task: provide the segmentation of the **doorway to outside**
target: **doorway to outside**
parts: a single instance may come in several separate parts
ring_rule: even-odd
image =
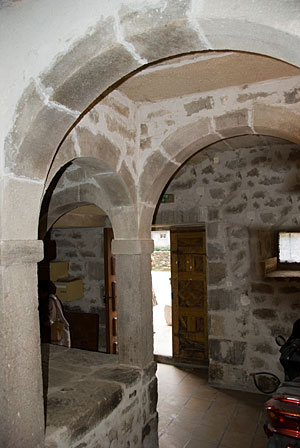
[[[171,287],[171,268],[170,245],[170,231],[164,229],[162,230],[156,230],[152,231],[152,238],[154,242],[154,251],[152,255],[152,268],[153,320],[154,342],[154,354],[159,356],[168,357],[173,357],[172,340],[172,310]]]
[[[173,362],[204,365],[208,365],[208,333],[206,267],[206,254],[205,231],[204,227],[173,227],[169,230],[160,228],[152,232],[152,237],[155,249],[152,258],[153,309],[154,343],[154,353],[157,357],[172,358]]]

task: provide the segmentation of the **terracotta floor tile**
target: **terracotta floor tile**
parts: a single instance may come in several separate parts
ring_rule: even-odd
[[[174,419],[173,419],[171,425],[170,423],[170,427],[174,427],[172,426],[179,428],[189,431],[191,431],[195,430],[195,429],[201,420],[202,419],[197,420],[196,418],[184,417],[180,414]]]
[[[183,379],[183,378],[187,376],[187,373],[182,370],[175,367],[164,364],[158,364],[157,375],[158,373],[159,381],[161,382],[165,382],[171,384],[179,384]]]
[[[249,448],[251,447],[252,435],[236,432],[231,431],[231,432],[227,431],[222,441],[222,445],[221,446],[228,448],[241,448],[241,447],[245,448]]]
[[[207,383],[207,375],[205,371],[182,370],[173,366],[166,365],[158,368],[158,379],[159,401],[158,405],[159,415],[159,437],[160,448],[265,448],[267,440],[263,430],[263,425],[265,418],[263,407],[266,397],[260,395],[214,388]]]
[[[230,431],[248,434],[253,434],[256,429],[258,421],[258,414],[254,419],[250,414],[249,418],[247,415],[243,414],[236,414],[233,418],[229,426],[228,430]]]
[[[266,448],[267,444],[267,436],[263,437],[256,437],[252,443],[252,444],[251,448]]]
[[[186,430],[188,429],[183,429],[182,427],[177,425],[172,422],[172,424],[167,427],[166,433],[175,437],[180,441],[184,442],[188,442],[191,438],[191,431]]]
[[[211,402],[212,401],[203,399],[195,398],[193,398],[193,397],[189,399],[185,406],[186,408],[195,409],[199,409],[199,411],[206,411],[211,406]]]
[[[159,436],[164,432],[165,432],[167,427],[174,419],[168,415],[166,414],[159,415],[158,424],[158,432]]]
[[[229,425],[230,416],[224,415],[224,413],[221,414],[212,412],[206,412],[201,421],[203,423],[207,425],[214,425],[223,429],[224,431],[227,426]]]
[[[185,441],[180,440],[175,436],[168,434],[164,433],[159,439],[159,448],[184,448],[186,445],[188,441],[183,442]]]
[[[197,425],[197,429],[193,432],[193,438],[197,439],[201,441],[215,442],[215,443],[219,442],[222,437],[225,429],[217,425],[211,425],[199,424],[201,425]]]
[[[194,439],[192,438],[188,443],[186,446],[186,448],[217,448],[218,444],[213,442],[203,441],[199,441],[198,439]]]
[[[206,414],[204,411],[200,411],[199,409],[195,408],[188,408],[184,407],[179,413],[177,417],[179,420],[179,418],[183,420],[184,421],[188,420],[196,425],[198,423],[200,423]]]

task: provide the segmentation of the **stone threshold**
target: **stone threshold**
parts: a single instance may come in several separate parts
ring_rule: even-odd
[[[140,381],[142,376],[142,369],[119,365],[117,356],[100,353],[68,348],[46,344],[42,345],[42,358],[46,428],[45,441],[45,448],[66,447],[73,447],[117,408],[126,394],[126,390]]]

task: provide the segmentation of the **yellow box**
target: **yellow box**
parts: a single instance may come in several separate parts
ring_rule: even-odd
[[[59,299],[63,301],[68,301],[66,302],[78,300],[83,298],[83,284],[81,279],[71,278],[63,278],[65,279],[60,279],[54,282],[56,287],[56,294]]]
[[[54,261],[49,263],[49,266],[50,280],[54,282],[58,279],[64,278],[68,278],[68,273],[69,263],[65,261]]]

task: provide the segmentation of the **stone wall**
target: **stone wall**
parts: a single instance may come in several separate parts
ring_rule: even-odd
[[[259,261],[265,257],[276,256],[276,235],[278,230],[299,230],[300,220],[299,215],[300,201],[298,168],[300,159],[300,147],[284,140],[257,136],[246,136],[229,139],[207,148],[195,156],[180,169],[165,191],[174,194],[175,203],[159,204],[155,225],[204,223],[206,227],[207,251],[207,271],[210,377],[211,382],[221,385],[246,389],[252,388],[249,372],[261,370],[271,371],[282,376],[282,369],[278,361],[279,351],[273,337],[279,334],[287,336],[291,330],[292,324],[299,316],[300,279],[264,279],[258,269]]]
[[[101,448],[158,448],[157,431],[157,414],[156,410],[157,394],[156,364],[152,362],[145,369],[119,365],[116,356],[66,348],[52,345],[42,347],[42,354],[44,371],[48,371],[50,364],[52,372],[48,379],[47,423],[45,448],[77,448],[81,447],[98,448],[101,443]],[[85,381],[81,381],[84,374]]]
[[[69,276],[82,279],[83,283],[83,299],[70,302],[64,302],[64,309],[67,311],[78,311],[88,313],[95,313],[99,315],[99,351],[106,351],[106,346],[105,305],[103,301],[104,291],[104,260],[103,243],[104,235],[102,226],[95,228],[56,228],[51,231],[51,239],[56,241],[56,246],[57,254],[56,261],[69,261]]]

